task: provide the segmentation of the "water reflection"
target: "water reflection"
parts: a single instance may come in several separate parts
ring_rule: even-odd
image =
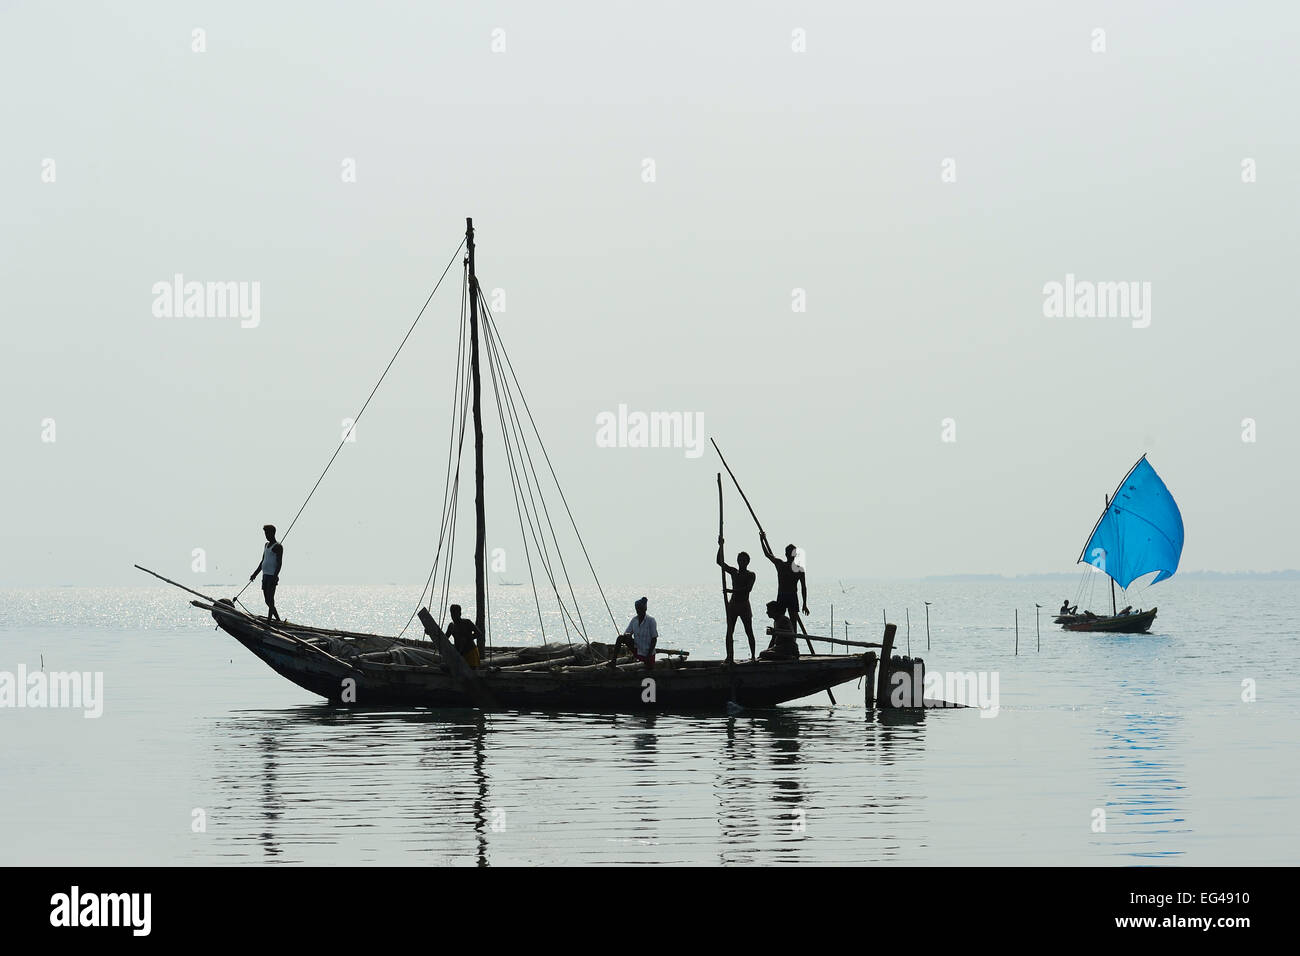
[[[894,858],[905,841],[897,826],[917,819],[922,796],[911,789],[921,778],[925,716],[871,715],[862,709],[786,708],[713,717],[443,712],[353,712],[322,705],[272,711],[245,711],[212,724],[213,774],[225,825],[213,830],[221,857],[286,862],[540,863],[869,861]]]
[[[259,748],[262,756],[262,778],[261,782],[262,816],[266,827],[259,836],[267,859],[272,860],[282,852],[276,844],[272,831],[282,816],[283,806],[277,788],[278,752],[277,737],[271,733],[261,733],[258,739]]]
[[[1178,750],[1183,734],[1183,718],[1177,714],[1150,712],[1126,713],[1115,719],[1104,719],[1098,731],[1106,741],[1101,757],[1110,789],[1105,804],[1108,839],[1100,841],[1130,856],[1145,859],[1167,859],[1186,855],[1180,844],[1171,847],[1170,836],[1191,833],[1186,818],[1187,785],[1184,778],[1185,769]],[[1120,686],[1125,695],[1155,708],[1161,704],[1160,691],[1125,680]]]

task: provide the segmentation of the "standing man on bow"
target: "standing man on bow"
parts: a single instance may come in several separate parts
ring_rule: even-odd
[[[267,620],[281,620],[275,605],[274,598],[283,559],[283,545],[275,539],[276,529],[274,525],[268,524],[263,527],[266,540],[261,561],[250,576],[250,584],[260,572],[263,577],[262,587],[264,596],[268,609]]]

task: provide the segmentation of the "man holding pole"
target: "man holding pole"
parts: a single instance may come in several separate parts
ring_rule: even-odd
[[[797,551],[795,544],[788,544],[785,549],[785,560],[778,559],[773,553],[765,533],[760,530],[760,541],[765,555],[775,566],[778,578],[778,592],[776,602],[782,610],[788,612],[794,629],[798,630],[802,626],[799,616],[800,606],[797,589],[802,588],[802,611],[805,616],[810,613],[807,607],[806,578],[804,570],[795,566],[794,561]]]
[[[737,619],[743,622],[751,652],[751,661],[756,660],[756,645],[752,621],[752,610],[750,604],[750,595],[757,575],[749,569],[750,555],[742,550],[737,556],[738,567],[731,567],[725,563],[723,547],[723,538],[719,535],[716,561],[726,574],[730,574],[732,583],[730,600],[726,604],[727,627],[726,634],[726,663],[730,664],[734,663],[734,647],[733,636]]]

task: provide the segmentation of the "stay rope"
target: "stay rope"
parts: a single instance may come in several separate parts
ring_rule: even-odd
[[[281,543],[286,539],[317,490],[376,393],[441,285],[464,244],[463,238],[452,255],[437,282],[424,303],[357,414],[353,418],[351,424],[286,530],[280,537]],[[235,596],[236,602],[252,582],[251,578]]]

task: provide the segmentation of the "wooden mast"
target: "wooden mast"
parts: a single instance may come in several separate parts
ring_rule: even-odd
[[[475,549],[475,623],[478,633],[477,643],[481,660],[485,652],[485,619],[486,597],[485,562],[485,524],[483,434],[481,407],[481,386],[479,356],[478,313],[479,290],[475,270],[475,250],[472,218],[466,217],[466,230],[469,304],[471,374],[472,382],[472,413],[475,441],[475,512],[476,526]]]
[[[1115,582],[1113,577],[1107,572],[1110,583],[1110,587],[1112,599],[1112,616],[1117,616],[1117,606],[1115,592]],[[1105,499],[1106,506],[1103,512],[1103,516],[1109,508],[1110,497],[1106,494]]]

